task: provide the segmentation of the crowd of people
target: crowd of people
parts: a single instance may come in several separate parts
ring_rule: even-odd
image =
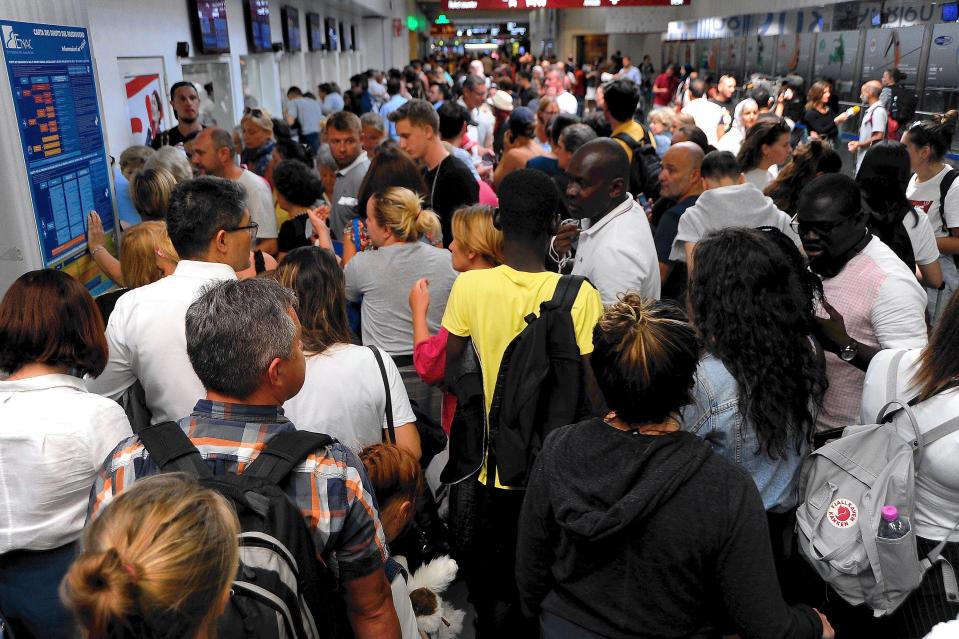
[[[462,613],[444,608],[438,594],[458,574],[468,591],[477,637],[920,637],[959,614],[939,570],[929,570],[895,613],[875,619],[869,607],[845,600],[804,561],[797,539],[797,512],[807,498],[801,472],[811,453],[855,424],[872,424],[889,400],[909,402],[921,434],[959,417],[959,186],[946,159],[959,117],[956,111],[916,120],[897,101],[898,70],[862,85],[861,106],[839,113],[832,84],[825,79],[801,89],[710,78],[672,64],[656,75],[649,55],[636,67],[628,54],[582,66],[522,57],[415,61],[405,68],[357,74],[345,93],[334,83],[288,89],[282,115],[249,104],[234,130],[201,125],[196,87],[177,81],[169,97],[178,125],[120,156],[117,190],[123,231],[119,255],[112,255],[98,212],[88,214],[88,252],[117,289],[96,298],[62,270],[26,272],[4,293],[0,309],[0,636],[124,638],[266,636],[248,607],[283,604],[284,636],[443,637],[462,625]],[[959,562],[959,483],[953,457],[959,436],[951,432],[923,450],[915,497],[910,543]],[[416,588],[446,554],[457,562],[427,598]],[[845,172],[837,128],[849,119],[860,123]],[[269,550],[279,558],[265,568],[255,562]]]

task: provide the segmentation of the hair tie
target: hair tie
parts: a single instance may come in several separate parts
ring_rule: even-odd
[[[137,573],[135,568],[132,564],[128,563],[124,563],[122,566],[123,570],[128,573],[135,583],[138,579]]]

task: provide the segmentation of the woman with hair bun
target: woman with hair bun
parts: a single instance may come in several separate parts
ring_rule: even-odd
[[[61,586],[61,594],[89,639],[215,639],[216,621],[229,602],[230,589],[239,565],[238,535],[240,531],[236,515],[230,504],[219,494],[201,486],[185,474],[167,473],[137,481],[133,487],[117,496],[86,529],[83,539],[83,551],[70,568]]]
[[[952,110],[926,120],[918,121],[908,128],[902,139],[909,154],[913,174],[907,186],[906,195],[913,205],[927,213],[936,236],[937,245],[941,255],[939,261],[945,286],[937,290],[927,289],[929,300],[926,312],[933,326],[944,311],[947,302],[959,287],[959,274],[957,270],[956,257],[959,253],[959,180],[955,180],[955,170],[943,162],[944,158],[951,145],[956,129],[959,112]],[[943,184],[949,180],[953,180],[943,198]]]
[[[825,617],[808,607],[785,605],[777,582],[762,502],[750,477],[683,428],[680,409],[690,401],[700,351],[696,333],[678,307],[628,293],[606,308],[593,333],[592,369],[610,410],[605,419],[595,418],[555,430],[546,439],[534,465],[521,511],[516,567],[517,583],[525,612],[541,617],[544,638],[633,637],[639,628],[645,636],[714,636],[737,633],[741,636],[814,639],[835,636]]]
[[[426,234],[438,234],[441,222],[435,213],[422,207],[421,196],[406,188],[391,187],[373,195],[366,204],[366,226],[368,237],[377,250],[358,253],[345,265],[346,295],[349,301],[362,303],[362,340],[364,345],[375,345],[390,354],[399,368],[411,400],[415,400],[421,409],[439,423],[441,396],[439,390],[429,386],[420,380],[413,365],[413,319],[407,301],[408,291],[419,278],[429,279],[432,301],[427,318],[430,332],[438,331],[456,273],[453,269],[451,252],[419,241]]]

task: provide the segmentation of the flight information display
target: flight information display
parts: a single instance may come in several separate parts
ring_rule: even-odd
[[[98,210],[108,236],[112,236],[114,222],[109,173],[87,31],[78,27],[0,21],[4,55],[16,113],[19,123],[23,155],[32,196],[43,265],[86,272],[87,266],[77,258],[85,255],[86,243],[85,233],[87,212]],[[86,284],[95,292],[102,282],[109,288],[109,280],[100,282],[92,274]]]

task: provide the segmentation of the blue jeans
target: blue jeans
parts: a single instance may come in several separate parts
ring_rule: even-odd
[[[0,556],[0,616],[5,618],[17,639],[68,639],[79,636],[71,614],[60,601],[58,591],[60,583],[79,550],[79,544],[75,542],[56,549],[45,551],[12,551]]]
[[[302,134],[300,137],[302,142],[308,145],[311,149],[314,155],[318,153],[320,146],[320,135],[317,131],[312,133]]]

